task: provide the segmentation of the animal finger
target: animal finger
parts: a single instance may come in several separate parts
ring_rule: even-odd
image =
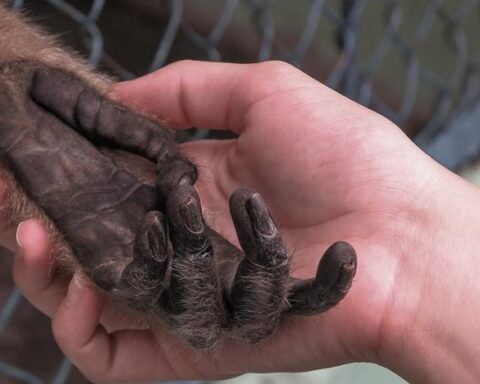
[[[238,267],[231,293],[231,300],[235,314],[235,324],[241,337],[253,342],[257,341],[269,335],[276,329],[287,303],[287,286],[289,270],[288,265],[288,255],[277,227],[268,208],[260,195],[253,190],[246,188],[239,188],[232,196],[230,200],[231,213],[240,243],[245,252],[245,257]]]
[[[225,324],[225,313],[216,260],[214,256],[213,248],[209,240],[207,227],[203,220],[199,197],[195,189],[189,185],[181,185],[170,193],[167,202],[168,220],[171,228],[170,237],[172,241],[174,252],[170,284],[169,307],[171,317],[176,329],[189,343],[198,348],[209,348],[215,344]]]
[[[318,266],[316,278],[296,282],[289,297],[289,301],[291,306],[289,313],[302,315],[317,314],[325,311],[331,308],[341,301],[347,293],[351,285],[356,271],[357,261],[355,250],[351,245],[345,242],[336,242],[327,249]]]
[[[122,274],[121,294],[126,297],[131,306],[140,310],[148,310],[156,308],[159,296],[165,286],[165,280],[171,263],[172,253],[170,242],[168,236],[168,229],[166,220],[162,213],[158,211],[152,211],[146,214],[143,225],[139,229],[135,238],[132,263],[128,264]]]
[[[34,73],[30,93],[33,100],[90,139],[100,145],[104,145],[105,141],[117,147],[142,155],[155,162],[157,166],[157,173],[161,176],[158,182],[158,188],[165,198],[173,187],[186,180],[192,185],[198,177],[195,166],[180,153],[177,148],[174,131],[161,122],[151,119],[109,99],[80,78],[64,71],[50,68],[37,68]]]

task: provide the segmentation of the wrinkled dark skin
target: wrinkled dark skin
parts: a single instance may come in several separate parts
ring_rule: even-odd
[[[74,75],[31,62],[0,63],[0,147],[2,157],[28,195],[50,218],[67,241],[83,270],[98,286],[142,312],[157,313],[168,321],[176,331],[194,347],[203,348],[212,347],[225,333],[254,343],[271,334],[277,327],[284,312],[300,315],[321,313],[337,304],[347,293],[356,270],[356,257],[353,248],[345,242],[334,243],[326,252],[319,265],[317,275],[310,280],[300,281],[289,276],[288,253],[269,210],[258,193],[248,188],[239,188],[230,198],[230,209],[243,253],[207,226],[202,216],[200,200],[193,186],[197,178],[196,167],[179,152],[172,132],[158,123],[108,99]],[[101,147],[127,151],[141,156],[155,164],[156,184],[151,186],[118,165]]]

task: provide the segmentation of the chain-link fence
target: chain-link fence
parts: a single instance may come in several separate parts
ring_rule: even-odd
[[[480,132],[477,127],[480,116],[480,6],[477,0],[173,0],[15,0],[10,5],[15,10],[24,9],[38,22],[61,37],[65,44],[83,53],[92,64],[122,79],[128,79],[147,73],[179,59],[200,59],[218,61],[250,62],[277,59],[287,61],[351,98],[381,113],[395,122],[426,151],[452,169],[457,169],[480,155]],[[85,382],[72,372],[69,362],[62,359],[58,351],[50,353],[58,360],[49,364],[48,374],[42,373],[42,364],[21,366],[0,353],[0,382],[43,383],[67,383]],[[48,333],[45,322],[27,306],[8,279],[0,291],[0,342],[6,338],[6,330],[30,334],[33,326],[41,333]],[[31,359],[40,359],[45,355],[37,355],[43,346],[33,342],[43,339],[33,332],[30,339],[20,338],[26,343],[17,347],[26,362],[32,349]],[[191,138],[206,138],[210,133],[205,130],[191,131]],[[15,322],[17,314],[23,311],[30,322]]]

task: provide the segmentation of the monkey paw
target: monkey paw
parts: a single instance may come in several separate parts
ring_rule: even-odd
[[[354,250],[349,244],[342,242],[335,243],[325,253],[320,263],[316,277],[303,281],[289,277],[289,263],[288,254],[278,229],[269,210],[259,194],[249,188],[241,188],[235,191],[230,199],[230,211],[243,252],[233,246],[208,227],[202,218],[199,197],[192,186],[180,186],[169,196],[164,224],[151,224],[144,227],[138,237],[140,252],[136,252],[139,264],[145,266],[144,255],[153,260],[160,260],[157,264],[162,271],[168,271],[169,279],[158,288],[157,294],[160,299],[154,305],[160,304],[160,310],[166,313],[175,329],[193,346],[203,348],[212,346],[224,333],[253,343],[261,340],[275,331],[284,314],[316,314],[327,310],[339,302],[347,293],[356,269],[356,258]],[[153,237],[162,239],[160,247],[151,247]],[[161,256],[155,255],[156,249],[161,249]],[[165,242],[168,237],[171,241],[171,247]],[[168,227],[171,235],[165,234]],[[147,223],[154,222],[148,217]]]
[[[97,286],[136,310],[165,319],[182,338],[196,348],[210,348],[226,335],[254,343],[275,332],[284,314],[307,315],[320,313],[337,304],[348,293],[356,268],[356,257],[353,248],[345,242],[334,243],[324,254],[315,277],[306,281],[290,278],[288,253],[269,210],[257,192],[241,187],[230,198],[230,210],[242,251],[231,244],[209,227],[202,217],[200,201],[194,186],[197,176],[196,168],[178,149],[171,131],[159,123],[111,100],[77,75],[30,61],[0,63],[0,148],[6,165],[24,192],[55,226],[72,251],[73,261]]]

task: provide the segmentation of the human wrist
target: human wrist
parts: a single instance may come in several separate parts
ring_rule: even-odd
[[[431,189],[432,193],[420,219],[411,233],[416,233],[409,247],[405,249],[396,275],[395,290],[382,325],[383,329],[380,336],[382,347],[378,350],[380,362],[411,382],[431,383],[480,382],[480,333],[476,331],[480,313],[480,280],[477,275],[480,268],[480,192],[477,188],[442,169],[437,186]]]

